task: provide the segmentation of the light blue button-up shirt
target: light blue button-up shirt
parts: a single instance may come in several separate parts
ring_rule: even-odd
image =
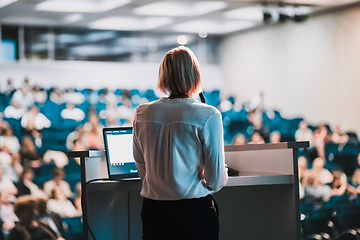
[[[178,98],[174,99],[162,98],[154,102],[141,105],[136,109],[133,130],[133,153],[139,173],[143,183],[141,193],[144,197],[156,200],[174,200],[203,197],[221,189],[227,182],[227,173],[225,168],[224,157],[223,127],[220,112],[215,108],[191,98]]]

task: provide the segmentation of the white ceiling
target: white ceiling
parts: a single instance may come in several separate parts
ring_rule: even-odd
[[[246,1],[240,0],[227,1],[205,0],[199,1],[191,0],[187,1],[173,0],[169,1],[149,0],[0,0],[0,24],[34,26],[60,26],[132,31],[148,31],[201,33],[218,34],[225,34],[263,25],[263,6],[257,1],[250,0]],[[302,13],[308,13],[326,8],[356,2],[352,0],[284,0],[283,4],[297,4],[301,5],[296,11],[305,11]],[[272,15],[272,21],[277,21],[279,13],[278,1],[269,0],[267,9]],[[282,9],[290,15],[294,14],[294,8],[290,6]]]

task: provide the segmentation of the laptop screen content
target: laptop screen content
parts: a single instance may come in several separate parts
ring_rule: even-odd
[[[116,128],[103,128],[103,133],[105,146],[107,165],[108,166],[109,178],[121,178],[138,177],[138,173],[133,156],[133,149],[132,145],[133,141],[132,127],[118,127]]]

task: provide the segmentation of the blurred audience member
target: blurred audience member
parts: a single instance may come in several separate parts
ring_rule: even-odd
[[[62,220],[61,216],[54,212],[50,211],[47,209],[47,205],[48,199],[43,197],[41,197],[36,199],[36,203],[37,209],[39,213],[39,217],[40,221],[46,224],[55,232],[58,237],[62,237],[61,233],[65,230],[64,224]]]
[[[104,148],[102,134],[102,130],[103,126],[104,125],[100,124],[98,116],[94,113],[90,113],[89,116],[89,120],[86,124],[85,122],[84,126],[83,143],[86,148],[86,149],[90,149],[103,150]]]
[[[238,135],[237,133],[233,139],[233,144],[236,145],[245,145],[246,143],[246,139],[245,135],[244,135],[240,133],[238,133]]]
[[[96,91],[93,89],[89,89],[89,93],[87,99],[89,103],[93,106],[97,104],[98,100],[98,91]]]
[[[6,236],[8,235],[10,230],[14,227],[15,227],[15,222],[19,221],[18,220],[18,217],[15,215],[14,210],[14,206],[11,204],[9,195],[6,191],[2,191],[1,193],[0,191],[0,217],[3,222],[2,227],[3,234]]]
[[[77,105],[78,105],[84,102],[85,100],[85,96],[80,92],[75,92],[73,88],[67,88],[64,94],[64,101],[68,103],[68,104]]]
[[[71,132],[67,137],[66,142],[66,146],[69,151],[75,151],[74,148],[74,141],[76,140],[80,140],[76,143],[79,144],[80,144],[84,147],[80,148],[83,150],[77,150],[80,151],[86,150],[85,146],[84,145],[82,140],[83,138],[84,132],[85,134],[84,127],[81,125],[74,130],[76,131]]]
[[[322,158],[318,157],[313,161],[311,171],[316,174],[320,183],[321,184],[325,184],[333,182],[333,175],[330,171],[325,168],[324,169],[325,164],[325,160]]]
[[[16,187],[11,180],[4,176],[3,172],[3,168],[4,167],[0,166],[0,192],[6,192],[10,195],[15,196],[18,192],[17,188]]]
[[[31,92],[31,89],[29,85],[25,84],[26,85],[23,85],[21,89],[17,90],[13,95],[11,100],[14,101],[16,101],[23,109],[27,109],[34,104],[34,101],[33,96]]]
[[[337,124],[334,131],[331,135],[331,140],[333,143],[340,144],[346,144],[348,142],[349,138],[350,137],[346,134],[341,132],[340,126],[338,125]]]
[[[62,118],[67,119],[72,119],[78,122],[82,121],[85,117],[85,113],[80,109],[75,107],[72,103],[67,103],[66,108],[61,111],[61,114]]]
[[[62,217],[71,217],[80,216],[80,212],[77,211],[75,207],[66,197],[62,190],[59,186],[55,186],[51,193],[51,197],[48,202],[48,209],[58,214]]]
[[[136,109],[132,108],[132,103],[129,99],[126,98],[122,100],[122,105],[118,107],[118,118],[123,119],[129,119],[133,117],[135,110]]]
[[[8,240],[48,240],[52,239],[61,240],[65,240],[61,237],[58,237],[54,231],[47,225],[38,220],[38,212],[36,208],[36,202],[33,197],[27,196],[23,196],[18,198],[18,199],[14,206],[14,211],[19,219],[19,223],[15,225],[15,227],[9,232]]]
[[[298,159],[298,165],[299,183],[299,193],[300,199],[304,198],[305,194],[305,190],[304,188],[306,185],[306,175],[307,175],[309,170],[308,169],[308,162],[306,158],[307,157],[301,156]]]
[[[24,136],[22,140],[21,157],[24,164],[25,165],[30,166],[34,168],[38,168],[42,163],[42,158],[40,154],[36,149],[36,147],[31,137],[29,136]]]
[[[108,117],[106,119],[106,126],[109,127],[117,127],[120,125],[116,123],[114,118]]]
[[[227,94],[221,93],[220,96],[220,104],[216,107],[220,110],[219,111],[223,113],[224,112],[230,111],[232,108],[233,107],[231,101],[230,103],[229,98]]]
[[[76,197],[74,200],[74,205],[77,210],[82,214],[81,198],[82,194],[81,186],[81,182],[79,182],[75,185]]]
[[[338,170],[334,170],[332,174],[333,174],[333,180],[330,184],[331,187],[333,192],[332,193],[333,196],[340,196],[345,194],[347,187],[347,179],[345,173],[342,173],[344,172]]]
[[[118,102],[118,97],[113,93],[115,92],[111,91],[107,88],[105,88],[103,93],[100,98],[102,98],[104,103],[114,103],[116,105]]]
[[[351,184],[348,184],[347,189],[348,192],[352,195],[356,197],[360,192],[360,168],[357,168],[353,174]]]
[[[49,99],[53,102],[57,104],[61,104],[65,102],[63,92],[60,88],[56,87],[55,87],[50,94]]]
[[[320,203],[323,201],[329,201],[332,195],[332,190],[330,186],[322,184],[319,178],[315,172],[314,171],[310,171],[307,177],[307,184],[305,187],[305,198],[314,202],[315,203]]]
[[[21,176],[21,179],[16,185],[19,191],[19,196],[27,195],[31,195],[34,197],[41,197],[48,196],[33,182],[34,176],[34,172],[32,168],[30,167],[25,166],[23,172]]]
[[[10,127],[9,127],[5,129],[4,134],[5,135],[0,136],[0,147],[6,146],[10,154],[11,153],[15,153],[20,151],[20,144],[18,139],[13,133],[13,129]]]
[[[8,150],[8,147],[5,145],[4,145],[0,147],[0,164],[3,166],[11,163],[11,156]]]
[[[6,94],[9,97],[11,97],[14,93],[16,90],[16,88],[15,88],[13,80],[11,78],[9,79],[8,79],[5,86],[4,87],[2,92]]]
[[[309,141],[311,145],[312,144],[313,136],[313,132],[308,127],[307,121],[303,120],[299,123],[299,126],[296,132],[295,133],[295,140],[298,141]]]
[[[69,160],[67,156],[64,152],[61,151],[47,150],[43,156],[43,161],[48,164],[52,162],[59,168],[61,168],[61,169],[69,163]]]
[[[4,113],[0,112],[0,135],[4,134],[3,133],[9,126],[8,122],[3,119],[3,114]]]
[[[117,105],[114,103],[109,103],[106,105],[106,109],[100,111],[99,113],[99,117],[103,119],[109,118],[116,119],[120,119]]]
[[[58,168],[54,168],[52,172],[52,179],[44,183],[44,184],[43,188],[45,193],[50,197],[54,188],[57,187],[59,187],[62,191],[66,198],[70,198],[73,194],[70,188],[70,186],[68,182],[64,181],[65,175],[65,173],[63,169]]]
[[[20,156],[18,152],[10,154],[7,150],[3,151],[8,147],[4,145],[1,149],[0,156],[0,163],[3,168],[3,174],[14,183],[18,182],[19,181],[19,177],[22,172],[23,167],[20,163]]]
[[[330,134],[326,126],[322,124],[320,125],[319,125],[317,129],[314,131],[313,138],[315,146],[316,152],[317,157],[321,157],[321,158],[325,159],[325,145],[330,139]]]
[[[26,111],[26,109],[21,106],[16,100],[11,100],[11,105],[7,106],[4,111],[4,117],[7,118],[11,118],[15,119],[20,120],[22,116],[23,116]]]
[[[255,131],[251,137],[249,144],[261,144],[265,143],[264,139],[260,134],[260,133]]]
[[[270,143],[279,143],[281,140],[281,136],[280,132],[276,131],[273,131],[270,135]]]
[[[33,105],[34,106],[31,106],[29,111],[24,114],[21,120],[21,125],[27,132],[31,133],[33,130],[40,131],[44,128],[48,128],[52,125],[51,124],[50,120],[43,114],[39,112],[39,110],[37,106]]]
[[[47,95],[46,91],[43,91],[40,87],[39,85],[35,85],[32,90],[32,94],[33,96],[34,102],[39,104],[42,105],[44,104],[47,99]]]

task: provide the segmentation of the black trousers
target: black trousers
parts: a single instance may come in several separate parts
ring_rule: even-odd
[[[143,228],[143,239],[146,240],[218,240],[219,234],[219,226],[218,213],[213,201],[212,197],[209,195],[205,197],[194,199],[186,199],[174,201],[161,201],[144,198],[143,201],[142,212],[141,212]]]

